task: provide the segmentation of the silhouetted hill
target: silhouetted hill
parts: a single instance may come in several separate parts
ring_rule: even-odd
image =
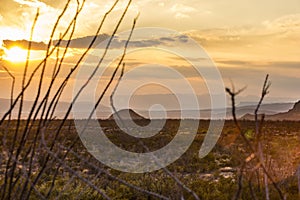
[[[109,118],[109,120],[119,119],[117,118],[119,117],[123,120],[131,120],[129,119],[136,120],[147,120],[146,118],[140,115],[131,109],[125,109],[121,110],[116,113],[112,114]]]
[[[300,111],[300,99],[297,103],[295,103],[294,107],[288,112],[298,113],[299,115]]]

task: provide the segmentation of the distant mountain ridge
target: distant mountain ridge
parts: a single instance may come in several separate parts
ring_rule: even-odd
[[[269,114],[265,115],[265,119],[268,120],[275,121],[279,120],[278,121],[288,120],[286,121],[300,121],[300,100],[297,102],[296,102],[292,108],[293,109],[288,110],[287,112],[283,112],[275,114]],[[242,117],[241,118],[241,119],[248,120],[254,120],[254,117],[256,117],[252,114],[247,114]]]
[[[294,115],[290,118],[296,118],[299,107],[299,101],[298,104],[292,103],[270,103],[262,105],[259,113],[264,113],[268,116],[276,117],[276,120],[283,116],[283,113],[289,113],[284,115]],[[164,101],[164,105],[167,105],[166,111],[161,110],[151,110],[151,118],[156,119],[160,119],[165,117],[172,119],[177,119],[181,118],[181,111],[174,109],[173,104],[169,105]],[[253,113],[257,105],[247,105],[243,106],[238,106],[236,109],[236,113],[238,118],[253,119],[255,118],[249,113]],[[198,119],[200,114],[200,119],[210,119],[212,111],[211,109],[201,109],[199,110],[187,110],[185,111],[189,117],[189,119]],[[98,119],[108,119],[112,114],[112,110],[110,106],[106,106],[101,104],[97,109],[96,114]],[[88,102],[79,102],[77,107],[77,111],[76,118],[80,118],[85,119],[88,113],[87,113],[90,107]],[[215,109],[212,119],[218,119],[222,118],[226,115],[226,119],[231,119],[231,108],[229,107],[224,109]],[[57,106],[55,114],[56,118],[59,119],[63,118],[65,113],[68,108],[70,104],[69,102],[60,102]],[[132,111],[135,110],[142,117],[150,119],[150,115],[149,110],[143,109],[141,100],[139,100],[138,103],[131,107]],[[11,100],[0,98],[0,118],[9,109],[10,101]],[[23,104],[23,110],[22,117],[25,118],[27,117],[31,107],[34,101],[25,100]],[[13,114],[13,118],[17,118],[18,104],[17,104],[14,110]],[[69,118],[73,118],[72,112]],[[167,115],[163,114],[166,112]],[[149,103],[145,104],[148,105]]]
[[[66,102],[60,101],[57,105],[54,115],[57,119],[63,119],[70,105],[70,102]],[[88,115],[87,110],[90,110],[91,106],[88,102],[78,102],[77,108],[76,113],[77,111],[76,117],[84,119],[86,115],[87,117]],[[107,118],[111,113],[111,108],[101,104],[97,107],[96,113],[98,117],[99,115],[99,118]],[[10,104],[10,100],[6,99],[0,98],[0,118],[9,110]],[[23,100],[23,105],[22,118],[27,118],[33,104],[33,101],[27,100]],[[12,117],[13,119],[17,118],[18,115],[19,103],[17,103],[12,113]],[[68,118],[73,118],[72,111],[71,112]]]

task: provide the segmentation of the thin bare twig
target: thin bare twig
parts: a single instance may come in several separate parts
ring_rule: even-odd
[[[264,163],[265,163],[265,161],[263,153],[263,142],[261,138],[262,133],[261,132],[262,126],[264,119],[264,115],[262,115],[261,123],[259,123],[258,116],[258,112],[265,97],[269,92],[269,88],[271,84],[268,79],[269,77],[269,75],[267,75],[264,82],[260,99],[257,105],[255,112],[254,111],[255,117],[256,136],[257,142],[257,146],[258,154],[260,157],[260,161]],[[264,180],[265,190],[266,200],[269,200],[270,198],[268,182],[268,178],[265,172],[264,174]]]
[[[38,21],[39,13],[39,9],[37,9],[37,12],[32,26],[31,31],[30,39],[28,45],[28,50],[26,62],[24,69],[22,84],[22,90],[24,90],[27,73],[30,57],[32,41],[33,35],[37,21]],[[21,97],[19,108],[19,110],[17,122],[15,133],[11,149],[11,153],[10,157],[13,156],[13,151],[15,147],[17,138],[18,136],[20,126],[22,111],[23,107],[24,93]],[[9,200],[12,192],[13,186],[13,180],[15,171],[16,163],[17,162],[13,162],[9,181],[8,196]],[[7,165],[10,165],[11,157],[8,161]],[[20,152],[17,152],[16,155],[16,160],[18,160],[18,153]]]
[[[279,195],[282,200],[286,199],[285,198],[281,190],[277,185],[273,178],[270,174],[265,166],[264,159],[263,161],[261,157],[255,150],[255,149],[251,143],[247,138],[243,132],[239,124],[237,119],[236,114],[235,97],[244,89],[242,89],[237,92],[234,91],[234,87],[233,90],[226,88],[226,92],[231,96],[232,108],[232,113],[234,122],[239,131],[240,134],[245,142],[247,146],[250,150],[255,156],[255,158],[258,162],[267,178],[269,179],[275,188]],[[268,94],[268,90],[270,86],[270,84],[268,81],[268,75],[267,75],[264,83],[263,90],[262,95],[263,93],[263,97],[267,94]],[[260,105],[259,105],[257,110],[258,110]],[[262,98],[261,103],[263,99],[263,98]]]

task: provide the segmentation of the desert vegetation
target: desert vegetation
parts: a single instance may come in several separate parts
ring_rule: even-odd
[[[122,199],[178,199],[182,198],[189,199],[195,198],[163,170],[142,174],[135,174],[120,172],[104,166],[89,153],[80,141],[72,120],[67,120],[61,130],[61,134],[57,137],[52,152],[45,148],[54,136],[46,133],[46,138],[34,138],[34,134],[29,134],[27,141],[23,148],[29,148],[35,140],[39,141],[31,167],[31,180],[37,177],[49,154],[49,160],[38,182],[34,185],[29,184],[28,188],[34,187],[29,199],[49,198],[54,199],[103,199],[103,193],[111,198]],[[240,189],[239,199],[252,199],[252,194],[257,199],[265,199],[265,188],[263,172],[257,165],[255,161],[249,159],[249,150],[241,135],[238,135],[234,121],[226,121],[221,137],[217,145],[210,154],[201,160],[197,155],[208,128],[209,121],[202,120],[196,138],[189,150],[178,160],[167,168],[179,181],[194,192],[201,199],[232,199]],[[299,162],[299,122],[275,122],[267,121],[263,129],[265,133],[264,151],[266,166],[274,182],[287,199],[298,199],[298,194],[296,170]],[[144,152],[145,150],[134,138],[124,134],[112,120],[104,120],[100,123],[109,139],[120,147],[132,152]],[[173,138],[180,120],[169,120],[160,134],[144,142],[151,150],[159,149]],[[17,191],[24,186],[28,169],[24,168],[29,160],[19,159],[16,165],[14,181],[11,198],[16,198]],[[2,146],[2,157],[1,174],[2,194],[6,199],[9,194],[8,188],[3,194],[5,174],[10,178],[11,172],[6,172],[6,163],[9,155]],[[241,129],[248,133],[247,137],[252,143],[254,139],[255,121],[240,121]],[[5,145],[10,146],[14,140],[13,135],[17,121],[12,119],[6,141]],[[270,199],[280,199],[280,196],[269,180],[268,183]],[[52,132],[62,122],[59,120],[52,120],[47,131]],[[32,133],[37,130],[39,119],[33,124]],[[20,127],[24,127],[26,122],[22,119]],[[6,120],[0,128],[6,127],[8,122]],[[17,138],[15,143],[17,147],[21,139]],[[43,140],[47,141],[46,145],[39,142]],[[21,158],[25,157],[26,152],[22,153]],[[243,166],[246,159],[247,165]],[[1,133],[2,140],[4,135]]]

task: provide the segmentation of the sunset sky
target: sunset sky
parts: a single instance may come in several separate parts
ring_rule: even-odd
[[[272,84],[269,96],[269,101],[295,101],[300,99],[300,0],[250,0],[175,0],[171,1],[161,0],[134,0],[131,5],[119,32],[128,31],[131,27],[133,18],[140,12],[137,27],[160,27],[175,30],[194,39],[197,43],[203,47],[219,69],[224,81],[225,85],[230,86],[231,79],[237,87],[248,86],[243,95],[243,101],[255,101],[259,95],[265,75],[269,73]],[[37,23],[33,38],[36,43],[36,49],[32,53],[32,65],[37,64],[44,54],[43,43],[48,43],[52,28],[66,1],[56,0],[1,0],[0,13],[0,43],[6,54],[1,64],[7,66],[16,77],[21,77],[26,56],[20,45],[7,46],[12,40],[29,40],[31,27],[38,7],[40,9],[40,16]],[[74,38],[83,38],[94,34],[103,14],[109,9],[114,1],[108,0],[87,0],[84,8],[78,20]],[[121,0],[116,9],[112,12],[104,26],[101,34],[111,34],[114,25],[121,14],[127,2]],[[11,80],[0,66],[0,98],[9,98],[8,86]],[[64,31],[76,9],[76,1],[72,1],[67,13],[54,36],[57,40],[60,33]],[[65,67],[65,73],[67,72],[83,49],[74,45],[67,55],[67,63]],[[142,58],[150,60],[158,55],[147,51],[147,56],[137,52],[140,63]],[[177,67],[176,59],[169,60],[162,56],[161,63]],[[154,89],[148,93],[154,93],[160,90]],[[64,100],[69,100],[69,95],[65,95]],[[189,80],[193,81],[193,77],[189,76]],[[199,91],[199,95],[206,93]],[[19,55],[16,59],[15,53]],[[184,88],[180,91],[184,93]],[[25,98],[30,99],[30,95]],[[61,79],[64,73],[63,69]]]

